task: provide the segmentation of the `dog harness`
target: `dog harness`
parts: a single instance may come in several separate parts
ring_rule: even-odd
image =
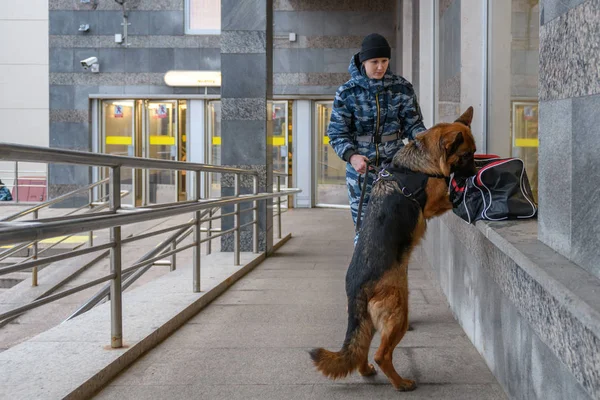
[[[421,172],[411,170],[405,167],[398,167],[388,166],[380,167],[372,166],[377,172],[377,177],[373,183],[373,185],[381,180],[386,181],[395,181],[400,188],[402,194],[407,198],[417,203],[422,210],[424,210],[427,198],[425,190],[429,178],[444,179],[449,185],[450,178],[440,174],[428,174]],[[365,176],[361,193],[356,228],[356,232],[360,231],[361,213],[362,207],[366,190],[366,186],[367,180]],[[369,168],[370,164],[369,162],[366,167]]]

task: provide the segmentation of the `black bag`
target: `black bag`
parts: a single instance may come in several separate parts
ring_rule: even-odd
[[[535,217],[537,212],[537,205],[535,204],[525,169],[523,161],[517,158],[499,158],[495,156],[484,156],[478,155],[475,160],[478,171],[476,175],[468,178],[452,178],[449,187],[450,200],[453,204],[453,212],[467,222],[472,223],[478,220],[485,220],[496,221],[510,219],[522,219]]]

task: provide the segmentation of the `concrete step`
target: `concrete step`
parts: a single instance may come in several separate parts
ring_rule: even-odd
[[[17,272],[1,276],[0,277],[0,289],[9,289],[13,287],[31,276],[31,274],[26,272]]]
[[[11,281],[12,287],[6,291],[0,293],[0,312],[5,312],[29,303],[51,292],[56,285],[61,285],[55,292],[59,292],[105,276],[110,272],[110,263],[107,257],[89,266],[88,265],[103,252],[99,252],[53,263],[39,270],[37,287],[31,287],[31,272],[19,272],[21,281],[17,282]],[[18,344],[61,323],[106,284],[100,284],[93,287],[27,312],[8,324],[0,324],[0,348],[9,348]],[[146,253],[155,247],[158,242],[171,235],[171,232],[125,245],[122,254],[123,269],[130,266]],[[153,221],[123,227],[123,238],[187,222],[189,215],[184,218]],[[128,290],[128,292],[170,272],[170,265],[154,266],[133,284]],[[192,250],[178,254],[178,261],[183,264],[189,259]],[[104,232],[99,231],[96,244],[105,243],[107,239]],[[188,244],[192,240],[190,235],[182,245]],[[12,258],[13,262],[20,258]],[[18,277],[11,274],[10,278]]]

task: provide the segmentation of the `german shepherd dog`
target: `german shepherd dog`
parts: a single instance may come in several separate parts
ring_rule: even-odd
[[[348,324],[345,338],[341,351],[334,352],[321,348],[311,350],[310,355],[317,369],[331,379],[343,378],[357,368],[362,376],[376,375],[375,367],[368,362],[369,347],[376,329],[381,335],[381,343],[373,359],[398,391],[408,391],[416,389],[416,382],[399,376],[392,363],[393,351],[406,333],[408,326],[408,264],[413,250],[425,233],[427,220],[451,209],[452,205],[449,199],[447,178],[452,174],[465,177],[475,175],[474,155],[476,147],[470,128],[474,109],[470,108],[453,123],[439,123],[399,150],[393,157],[392,167],[426,175],[425,186],[421,189],[423,200],[419,203],[395,180],[379,180],[373,186],[370,200],[363,225],[346,276],[346,290],[348,302]]]

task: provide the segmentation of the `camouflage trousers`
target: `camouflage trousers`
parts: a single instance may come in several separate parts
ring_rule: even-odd
[[[351,213],[354,224],[356,226],[358,211],[362,188],[365,177],[365,175],[358,174],[350,164],[347,164],[346,173],[346,182]],[[366,210],[368,204],[373,183],[375,176],[373,173],[367,173],[367,185],[362,207],[361,212],[361,225],[363,224]],[[355,244],[358,238],[358,233],[357,233],[354,240]]]

